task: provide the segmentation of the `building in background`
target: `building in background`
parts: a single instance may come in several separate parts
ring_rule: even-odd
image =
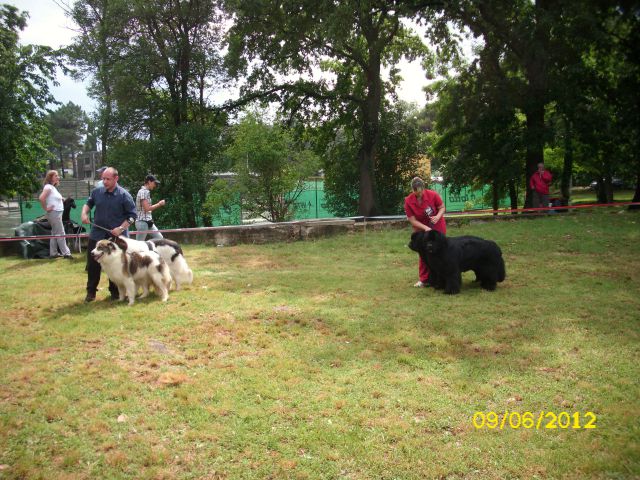
[[[91,180],[100,180],[97,177],[96,170],[102,166],[101,152],[97,151],[89,151],[78,154],[77,162],[79,170],[78,175],[78,179]]]

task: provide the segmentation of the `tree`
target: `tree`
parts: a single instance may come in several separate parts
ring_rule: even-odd
[[[76,158],[76,153],[82,149],[82,143],[83,137],[86,133],[88,119],[86,114],[81,107],[70,102],[47,115],[48,125],[53,142],[53,148],[57,151],[63,178],[65,177],[65,160],[70,155],[73,165],[74,177],[78,175],[78,167],[75,162]]]
[[[640,91],[640,57],[637,46],[640,39],[640,12],[637,2],[620,1],[613,4],[607,2],[598,5],[598,35],[594,40],[590,54],[585,60],[594,72],[595,80],[586,91],[588,95],[595,100],[589,103],[597,123],[590,131],[586,132],[591,139],[596,138],[597,142],[592,142],[591,156],[585,164],[596,167],[592,171],[598,179],[598,198],[602,203],[613,201],[612,179],[614,175],[622,177],[629,183],[635,183],[634,202],[640,202],[640,109],[638,105],[638,91]]]
[[[548,126],[545,122],[548,106],[553,102],[562,101],[558,96],[558,86],[563,82],[567,84],[567,69],[580,63],[581,56],[589,43],[586,38],[590,36],[597,16],[590,7],[597,9],[597,1],[589,2],[588,8],[583,1],[554,2],[547,0],[538,0],[534,2],[527,0],[499,0],[492,2],[478,2],[467,0],[448,2],[444,9],[448,17],[468,27],[475,36],[484,39],[484,53],[491,52],[494,61],[482,66],[496,71],[496,77],[508,80],[504,85],[509,87],[507,94],[513,102],[513,106],[525,116],[524,130],[525,160],[523,177],[527,186],[526,207],[531,205],[531,192],[526,181],[536,170],[537,164],[544,161],[544,148],[549,136]],[[569,83],[568,88],[574,87]]]
[[[464,131],[480,140],[490,123],[484,122],[473,124],[483,117],[496,119],[495,114],[502,110],[503,131],[522,134],[515,137],[508,135],[493,138],[491,148],[495,151],[512,150],[514,138],[524,147],[524,170],[518,177],[528,185],[525,206],[530,206],[530,192],[527,180],[544,158],[544,148],[555,143],[564,151],[563,168],[560,177],[563,196],[568,197],[571,178],[575,163],[599,173],[606,188],[614,171],[622,171],[629,152],[637,152],[638,112],[637,106],[638,76],[637,49],[632,47],[638,38],[638,9],[628,2],[575,1],[555,2],[540,0],[533,2],[527,0],[484,2],[461,0],[446,3],[443,10],[447,18],[466,26],[483,41],[479,60],[463,70],[459,78],[452,81],[476,86],[467,89],[464,98],[476,103],[475,114],[470,117],[467,110],[461,120]],[[467,171],[476,173],[492,167],[486,163],[472,161],[473,155],[488,151],[486,141],[474,146],[465,140],[456,142],[460,147],[469,149]],[[514,169],[501,169],[499,160],[493,167],[517,175]],[[517,126],[521,117],[523,129],[511,130],[509,124]],[[610,188],[605,197],[601,195],[602,200],[610,201]],[[487,95],[491,90],[497,91],[500,95]]]
[[[446,183],[456,189],[468,186],[482,188],[488,184],[492,186],[492,207],[497,210],[501,198],[508,192],[511,199],[511,208],[516,209],[518,200],[516,190],[517,181],[523,178],[522,166],[525,155],[525,119],[517,111],[512,82],[499,65],[496,51],[486,44],[478,58],[456,77],[439,83],[433,87],[438,93],[438,100],[434,105],[436,113],[436,134],[431,151],[436,161],[441,164]]]
[[[380,116],[384,97],[393,93],[399,75],[395,67],[402,56],[412,59],[430,54],[421,39],[402,20],[414,18],[417,8],[413,2],[379,0],[330,2],[326,1],[281,1],[269,0],[250,4],[237,0],[228,0],[224,5],[236,21],[230,30],[227,61],[235,77],[248,76],[243,92],[248,99],[259,97],[278,102],[288,114],[305,116],[308,123],[339,119],[334,125],[337,132],[341,127],[350,130],[355,120],[359,132],[356,158],[350,159],[356,165],[345,165],[345,171],[356,172],[358,187],[358,212],[362,215],[373,215],[380,211],[375,180],[380,144]],[[384,83],[382,74],[384,65],[390,67],[390,80]],[[444,28],[440,33],[443,39],[447,38]]]
[[[71,45],[66,50],[69,61],[78,69],[75,74],[79,78],[90,78],[89,96],[97,100],[98,110],[95,118],[100,141],[103,162],[108,163],[108,147],[114,134],[114,91],[119,61],[125,54],[129,41],[126,25],[130,18],[128,3],[120,0],[85,0],[76,2],[67,12],[78,27],[78,34]]]
[[[299,141],[295,140],[291,133],[277,125],[269,125],[261,118],[254,114],[248,114],[234,129],[231,142],[225,153],[231,160],[236,177],[232,194],[236,192],[240,194],[242,211],[253,217],[259,216],[274,222],[286,221],[293,217],[296,201],[305,188],[305,180],[318,171],[319,159]]]
[[[385,102],[380,121],[380,137],[375,172],[376,200],[380,213],[386,215],[395,215],[402,212],[403,200],[411,180],[421,168],[420,158],[426,151],[426,133],[421,130],[421,114],[414,105],[403,102],[392,104]],[[325,191],[327,195],[327,206],[335,214],[341,216],[352,216],[358,213],[358,187],[357,162],[349,162],[344,159],[356,159],[359,146],[359,130],[355,124],[350,129],[343,126],[338,135],[334,134],[332,125],[326,125],[323,129],[328,131],[328,137],[320,142],[319,150],[322,154],[325,177]]]
[[[49,90],[47,81],[53,81],[58,60],[57,54],[48,47],[30,45],[22,46],[18,44],[18,32],[26,27],[27,14],[9,5],[0,5],[0,195],[29,195],[38,189],[38,176],[46,166],[46,160],[49,155],[47,148],[50,141],[44,117],[47,105],[55,102]]]
[[[69,51],[79,66],[95,77],[95,93],[101,97],[102,147],[104,152],[108,141],[109,163],[119,168],[122,179],[134,189],[149,171],[163,178],[159,193],[167,193],[168,204],[158,214],[158,220],[168,224],[193,227],[201,222],[208,223],[201,210],[219,156],[220,126],[226,119],[215,114],[207,101],[207,92],[219,74],[220,27],[221,23],[214,3],[198,0],[177,2],[170,0],[78,0],[72,9],[74,19],[81,28],[81,34]]]

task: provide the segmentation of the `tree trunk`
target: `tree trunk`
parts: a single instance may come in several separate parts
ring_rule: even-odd
[[[526,116],[526,191],[525,208],[532,207],[532,192],[529,186],[529,180],[536,171],[538,163],[544,162],[545,107],[548,99],[548,57],[545,51],[548,45],[550,32],[544,25],[543,20],[548,13],[550,1],[546,0],[535,0],[534,5],[534,14],[535,24],[530,46],[525,51],[524,70],[528,85],[526,91],[526,95],[524,111]]]
[[[101,165],[108,166],[107,149],[109,143],[111,126],[112,108],[112,102],[111,98],[112,96],[111,87],[106,79],[102,82],[104,95],[102,112],[100,120],[100,126],[101,158]]]
[[[572,132],[572,126],[570,121],[564,116],[565,129],[564,150],[564,161],[561,182],[561,195],[563,200],[567,202],[567,206],[570,202],[571,194],[571,181],[573,165],[573,155]]]
[[[59,153],[59,154],[61,169],[62,178],[64,179],[65,177],[64,158],[62,148],[60,148]]]
[[[634,196],[632,200],[633,203],[640,202],[640,159],[637,159],[636,164],[636,184]],[[627,208],[630,210],[635,210],[640,209],[640,205],[631,205]]]
[[[379,52],[374,48],[369,48],[369,62],[367,72],[367,97],[361,110],[362,114],[362,144],[359,154],[359,215],[365,216],[375,216],[378,212],[375,191],[375,177],[374,173],[380,132],[379,125],[379,117],[381,109],[382,89],[382,82],[380,74],[381,61]]]
[[[537,170],[537,164],[544,162],[544,103],[532,101],[526,113],[526,136],[527,140],[526,155],[526,189],[525,208],[530,208],[532,205],[532,192],[528,181]]]
[[[517,215],[516,211],[518,207],[518,198],[516,186],[514,181],[510,181],[509,184],[509,193],[511,208],[513,210],[512,215]]]

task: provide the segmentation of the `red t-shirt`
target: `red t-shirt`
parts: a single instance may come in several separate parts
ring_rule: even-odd
[[[541,173],[540,172],[536,172],[531,176],[530,181],[530,188],[536,191],[541,194],[548,195],[549,193],[549,185],[552,181],[552,174],[546,170]]]
[[[437,192],[425,189],[422,194],[420,202],[413,192],[405,198],[404,207],[407,218],[414,216],[418,221],[431,228],[446,235],[446,225],[444,216],[435,224],[431,223],[428,217],[433,217],[438,213],[438,209],[443,205],[443,201]]]

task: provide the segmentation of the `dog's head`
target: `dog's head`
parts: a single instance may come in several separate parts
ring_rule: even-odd
[[[72,197],[67,197],[63,202],[63,203],[65,209],[69,209],[73,208],[74,209],[76,208],[76,204],[74,198]]]
[[[414,232],[411,236],[411,239],[408,245],[409,248],[414,251],[420,253],[421,249],[422,251],[423,240],[424,234],[427,232],[421,231],[416,231],[418,232]]]
[[[117,244],[109,240],[100,240],[96,245],[96,246],[91,252],[92,257],[95,261],[99,262],[107,256],[115,254],[120,249]]]
[[[419,253],[428,254],[435,254],[446,247],[447,243],[447,240],[445,235],[435,230],[431,230],[427,232],[422,231],[414,232],[411,237],[411,241],[408,245],[411,249]]]
[[[120,249],[126,252],[129,246],[127,242],[124,237],[119,237],[121,236],[113,237],[113,236],[109,238],[109,241],[116,244]]]

